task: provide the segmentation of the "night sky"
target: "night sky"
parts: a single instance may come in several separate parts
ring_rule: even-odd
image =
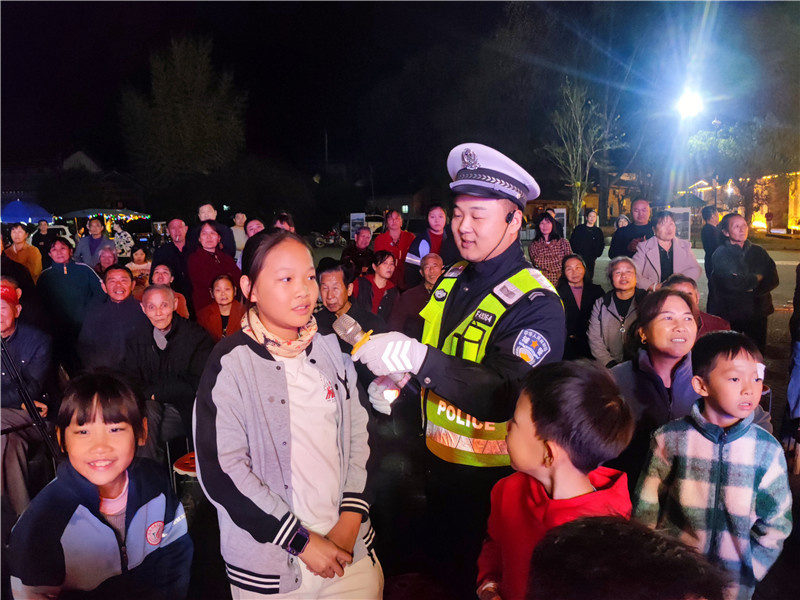
[[[348,160],[363,154],[360,108],[378,86],[403,72],[410,60],[437,44],[451,48],[455,59],[488,38],[503,19],[503,2],[391,3],[213,3],[209,2],[73,3],[2,2],[2,164],[50,160],[86,148],[106,166],[125,167],[125,156],[116,119],[122,86],[147,89],[150,52],[167,47],[170,37],[187,34],[212,36],[215,67],[233,71],[236,87],[247,92],[246,141],[248,154],[277,156],[305,169],[322,156],[326,129],[332,157]],[[645,104],[650,111],[667,113],[689,71],[709,90],[711,104],[704,118],[731,121],[754,113],[773,112],[792,126],[797,126],[800,110],[800,3],[734,3],[718,5],[704,18],[705,3],[575,3],[536,4],[534,16],[548,21],[547,49],[526,59],[539,70],[541,83],[551,88],[565,74],[602,82],[601,70],[590,64],[568,65],[565,57],[577,46],[591,48],[599,36],[613,42],[611,54],[597,47],[594,56],[607,62],[639,50],[619,108],[633,113]],[[600,16],[612,25],[610,32],[592,29]]]

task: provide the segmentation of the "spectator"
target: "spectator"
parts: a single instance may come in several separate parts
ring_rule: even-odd
[[[238,211],[234,216],[234,225],[231,229],[233,233],[236,247],[236,253],[234,257],[238,265],[240,259],[241,253],[248,238],[246,231],[244,226],[247,220],[246,214]]]
[[[158,265],[165,264],[169,267],[173,280],[172,284],[177,292],[184,296],[188,304],[189,314],[194,314],[191,304],[192,292],[191,281],[188,274],[188,257],[190,253],[187,246],[186,239],[188,228],[184,220],[178,217],[173,217],[167,221],[167,228],[171,241],[156,249],[152,262],[150,278],[152,282],[153,272]]]
[[[563,360],[574,360],[580,358],[592,358],[587,332],[592,311],[595,304],[604,294],[602,287],[591,282],[583,258],[575,253],[564,257],[562,264],[562,275],[558,282],[556,289],[563,302],[566,317],[567,337],[564,353]]]
[[[550,529],[534,550],[530,566],[531,575],[526,600],[726,600],[725,589],[728,584],[727,577],[703,556],[682,542],[648,528],[640,523],[616,516],[579,518]]]
[[[691,350],[697,337],[699,312],[691,299],[683,293],[673,289],[663,289],[647,295],[639,304],[637,321],[629,332],[631,350],[635,352],[635,358],[614,367],[611,372],[621,389],[625,390],[626,397],[638,424],[631,444],[612,465],[628,473],[631,485],[634,485],[644,465],[650,438],[654,430],[672,420],[689,414],[697,396],[692,384]],[[756,416],[758,424],[771,430],[769,414],[758,408]]]
[[[407,289],[417,286],[424,280],[421,274],[421,260],[429,253],[434,253],[442,257],[444,249],[450,249],[447,253],[451,258],[451,263],[460,259],[452,237],[452,233],[448,231],[447,222],[447,215],[443,207],[439,205],[431,205],[428,210],[427,215],[428,227],[422,235],[414,239],[405,258],[404,271],[404,283]]]
[[[718,228],[720,218],[719,213],[715,206],[707,205],[702,208],[701,213],[704,223],[701,232],[701,240],[705,255],[704,258],[704,265],[707,278],[710,282],[712,269],[712,258],[715,251],[724,241],[724,237]]]
[[[603,232],[597,224],[598,218],[597,212],[593,209],[589,209],[586,213],[585,219],[585,223],[580,224],[575,227],[569,241],[573,252],[581,256],[585,263],[589,281],[591,282],[594,276],[594,271],[596,259],[603,254],[605,246],[605,240]]]
[[[295,225],[294,220],[291,214],[285,211],[277,213],[273,222],[273,228],[288,231],[295,233]]]
[[[395,303],[388,324],[388,330],[397,331],[421,341],[424,325],[424,321],[419,313],[427,303],[436,284],[444,270],[443,259],[437,254],[431,251],[421,260],[420,271],[423,279],[421,283],[403,292]]]
[[[6,352],[2,352],[2,427],[7,428],[32,424],[32,420],[23,405],[22,395],[11,376],[7,360],[12,360],[22,379],[22,383],[43,417],[47,417],[50,408],[57,408],[56,399],[47,393],[54,391],[54,374],[52,362],[52,346],[50,337],[38,329],[18,320],[22,308],[19,303],[21,292],[13,281],[4,275],[0,284],[0,332]],[[41,441],[41,433],[32,426],[2,435],[2,496],[8,499],[16,517],[22,514],[30,502],[28,483],[28,447],[31,442]]]
[[[774,312],[771,293],[780,283],[775,262],[762,247],[751,243],[748,239],[748,225],[743,217],[735,213],[728,213],[723,218],[718,226],[726,240],[715,252],[712,258],[713,271],[710,286],[713,290],[713,296],[710,292],[708,311],[729,321],[732,329],[746,334],[754,340],[763,354],[765,350],[768,316]]]
[[[570,243],[559,235],[556,228],[557,221],[546,211],[539,215],[536,221],[537,231],[533,240],[528,249],[531,263],[545,275],[554,287],[561,275],[561,266],[564,257],[572,253]]]
[[[220,247],[219,225],[213,221],[206,221],[201,226],[199,236],[200,246],[188,257],[188,271],[192,286],[192,299],[194,310],[198,312],[213,301],[209,293],[212,281],[220,274],[228,274],[232,281],[238,281],[241,275],[241,271],[236,265],[232,257],[223,252]]]
[[[797,431],[800,424],[796,421],[800,418],[800,262],[796,268],[796,284],[793,296],[793,313],[790,319],[789,325],[792,344],[790,378],[787,390],[788,412],[789,419],[795,420],[793,430]]]
[[[668,288],[683,292],[692,299],[694,306],[698,309],[700,326],[697,336],[699,338],[708,333],[719,331],[726,331],[731,329],[730,324],[721,318],[699,310],[699,293],[696,282],[689,277],[677,273],[672,275],[663,283],[662,288]]]
[[[131,257],[131,252],[135,244],[133,239],[120,221],[115,220],[111,226],[115,233],[114,238],[117,254],[121,258],[127,258]]]
[[[99,253],[101,248],[108,247],[116,252],[116,245],[106,235],[105,229],[102,220],[97,217],[93,217],[88,220],[87,226],[89,234],[80,238],[75,252],[75,262],[85,264],[94,269],[99,261]]]
[[[208,333],[199,325],[174,314],[177,303],[172,289],[164,285],[151,285],[145,291],[140,305],[151,325],[135,332],[129,341],[122,368],[142,386],[146,397],[149,438],[144,450],[146,456],[153,458],[161,456],[161,428],[165,405],[172,405],[180,415],[185,434],[191,442],[191,421],[193,404],[204,366],[214,344]]]
[[[245,227],[245,231],[248,239],[257,233],[265,229],[265,225],[262,219],[256,218],[251,218],[246,221]]]
[[[375,238],[374,252],[387,251],[394,257],[395,268],[392,274],[392,283],[401,291],[406,289],[404,278],[405,270],[401,268],[404,264],[406,257],[415,237],[411,232],[402,230],[403,219],[398,210],[390,210],[386,217],[386,230]]]
[[[686,540],[732,575],[738,586],[736,597],[743,600],[752,597],[756,582],[762,579],[777,559],[792,527],[792,500],[783,448],[771,434],[753,423],[753,412],[759,406],[763,385],[764,366],[760,352],[749,337],[733,332],[717,332],[700,339],[692,351],[692,388],[701,398],[692,406],[690,414],[666,424],[653,434],[647,465],[640,478],[634,498],[636,517],[640,522]]]
[[[23,309],[20,320],[42,330],[49,330],[50,323],[45,313],[38,290],[28,270],[22,265],[5,256],[2,236],[0,236],[0,273],[3,277],[7,277],[15,282],[15,287],[21,291],[20,303]]]
[[[592,355],[597,361],[609,368],[625,360],[624,345],[627,332],[636,320],[638,304],[645,295],[644,290],[638,290],[636,286],[636,270],[632,260],[624,255],[611,260],[607,268],[607,276],[613,289],[594,302],[587,335]]]
[[[27,231],[22,223],[13,223],[10,227],[11,246],[5,249],[5,255],[16,262],[24,266],[29,272],[35,283],[36,282],[42,270],[42,262],[41,255],[37,248],[27,243],[28,236]]]
[[[71,381],[57,418],[57,429],[62,447],[68,458],[59,465],[56,479],[36,497],[13,531],[9,552],[12,590],[15,598],[185,598],[189,582],[192,548],[183,507],[176,497],[165,471],[152,463],[135,458],[135,451],[149,435],[142,400],[126,382],[110,373],[86,374]]]
[[[557,218],[557,214],[555,209],[551,207],[547,207],[544,211],[548,214],[554,219],[555,223],[555,230],[560,237],[564,238],[564,229],[562,225]]]
[[[236,245],[233,233],[231,228],[216,221],[218,213],[213,204],[206,202],[199,204],[197,214],[199,222],[197,226],[191,228],[186,238],[190,254],[200,247],[199,238],[203,224],[207,221],[215,221],[217,232],[220,237],[222,251],[227,254],[232,258],[235,256],[236,249]]]
[[[215,342],[238,331],[241,327],[241,322],[245,312],[243,304],[236,299],[237,287],[229,275],[220,273],[212,282],[210,290],[213,302],[198,311],[197,321],[211,336]]]
[[[165,263],[156,266],[152,270],[152,274],[150,280],[150,284],[155,284],[164,285],[172,287],[174,281],[174,277],[169,265]],[[178,302],[177,307],[175,312],[180,316],[186,319],[190,317],[186,297],[179,292],[173,290],[173,294]]]
[[[664,211],[656,214],[653,223],[653,237],[639,244],[633,258],[637,273],[637,287],[650,291],[654,291],[660,287],[662,282],[674,273],[682,274],[697,281],[702,273],[701,269],[692,251],[690,242],[676,237],[676,225],[672,213]]]
[[[517,472],[500,480],[493,488],[486,536],[478,562],[477,595],[482,600],[525,598],[533,549],[549,529],[575,518],[592,515],[609,515],[630,516],[631,506],[625,474],[599,465],[619,454],[630,441],[634,424],[631,412],[610,375],[602,366],[583,361],[577,364],[563,362],[541,366],[531,371],[524,381],[514,414],[508,428],[507,442],[512,466]]]
[[[386,322],[391,314],[395,301],[399,294],[398,289],[392,281],[392,276],[395,270],[396,263],[393,255],[388,250],[380,250],[375,252],[375,260],[372,266],[374,273],[359,277],[355,281],[352,296],[356,304],[376,315]]]
[[[103,247],[99,252],[99,259],[97,264],[94,268],[95,271],[101,279],[106,270],[113,265],[117,264],[117,258],[116,251],[108,247]]]
[[[38,223],[38,230],[32,237],[32,245],[38,249],[40,253],[42,261],[42,267],[47,268],[51,263],[49,256],[49,252],[50,246],[57,236],[57,232],[54,230],[50,230],[46,220],[40,220]]]
[[[139,301],[144,290],[149,284],[149,279],[152,268],[152,263],[149,259],[147,249],[142,245],[136,244],[132,249],[131,255],[132,260],[125,265],[133,275],[135,284],[134,297]]]
[[[355,237],[342,252],[341,259],[341,263],[348,262],[354,265],[355,272],[355,276],[366,275],[374,261],[374,253],[369,247],[372,236],[372,230],[366,225],[358,228],[355,233]]]
[[[132,296],[135,284],[133,275],[127,267],[117,264],[106,270],[101,284],[106,296],[103,302],[93,307],[87,314],[82,326],[78,341],[78,351],[84,370],[102,367],[118,368],[124,359],[128,341],[136,331],[147,328],[148,322],[142,311],[139,302]]]
[[[625,215],[620,215],[616,221],[615,224],[615,231],[620,228],[628,226],[630,222],[629,218]]]
[[[639,243],[654,236],[653,229],[650,224],[651,209],[647,200],[643,198],[634,200],[631,206],[633,219],[633,223],[625,227],[620,227],[615,231],[610,244],[608,255],[610,259],[624,255],[632,259]]]
[[[54,336],[54,352],[57,361],[61,363],[70,375],[75,374],[80,367],[75,346],[89,307],[101,301],[105,295],[102,288],[100,279],[92,268],[82,263],[77,263],[72,260],[72,247],[69,241],[58,236],[51,246],[50,254],[53,264],[47,269],[43,271],[36,286],[46,312],[52,322],[51,332]]]

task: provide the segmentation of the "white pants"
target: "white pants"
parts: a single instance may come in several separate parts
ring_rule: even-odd
[[[298,560],[301,571],[301,585],[297,590],[283,594],[272,594],[266,595],[242,589],[231,584],[232,600],[253,600],[262,598],[279,599],[309,599],[320,600],[324,599],[337,600],[380,600],[383,596],[384,578],[381,565],[376,556],[374,565],[370,556],[366,556],[356,563],[346,566],[342,577],[324,578],[312,574],[302,560]]]

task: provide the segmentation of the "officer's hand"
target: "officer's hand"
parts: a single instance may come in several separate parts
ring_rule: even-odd
[[[373,380],[368,387],[368,396],[371,404],[376,411],[386,415],[390,415],[392,410],[392,402],[398,398],[400,391],[397,385],[387,376],[381,376]]]
[[[353,356],[353,360],[359,360],[369,368],[375,375],[380,376],[396,373],[408,373],[417,374],[422,365],[428,350],[428,346],[398,332],[390,332],[382,334],[373,335],[365,344],[361,346]]]

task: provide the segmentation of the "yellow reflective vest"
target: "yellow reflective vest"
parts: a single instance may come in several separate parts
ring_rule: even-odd
[[[543,288],[555,291],[550,283],[537,270],[524,268],[497,285],[481,300],[476,309],[439,343],[441,326],[446,300],[453,288],[458,277],[468,263],[463,261],[450,268],[434,290],[428,303],[420,312],[424,320],[422,342],[439,349],[446,354],[479,363],[483,360],[489,339],[495,326],[510,307],[537,288]],[[506,444],[507,422],[497,423],[478,420],[430,389],[422,388],[422,400],[426,416],[426,445],[433,454],[447,462],[483,467],[509,466],[510,462]]]

